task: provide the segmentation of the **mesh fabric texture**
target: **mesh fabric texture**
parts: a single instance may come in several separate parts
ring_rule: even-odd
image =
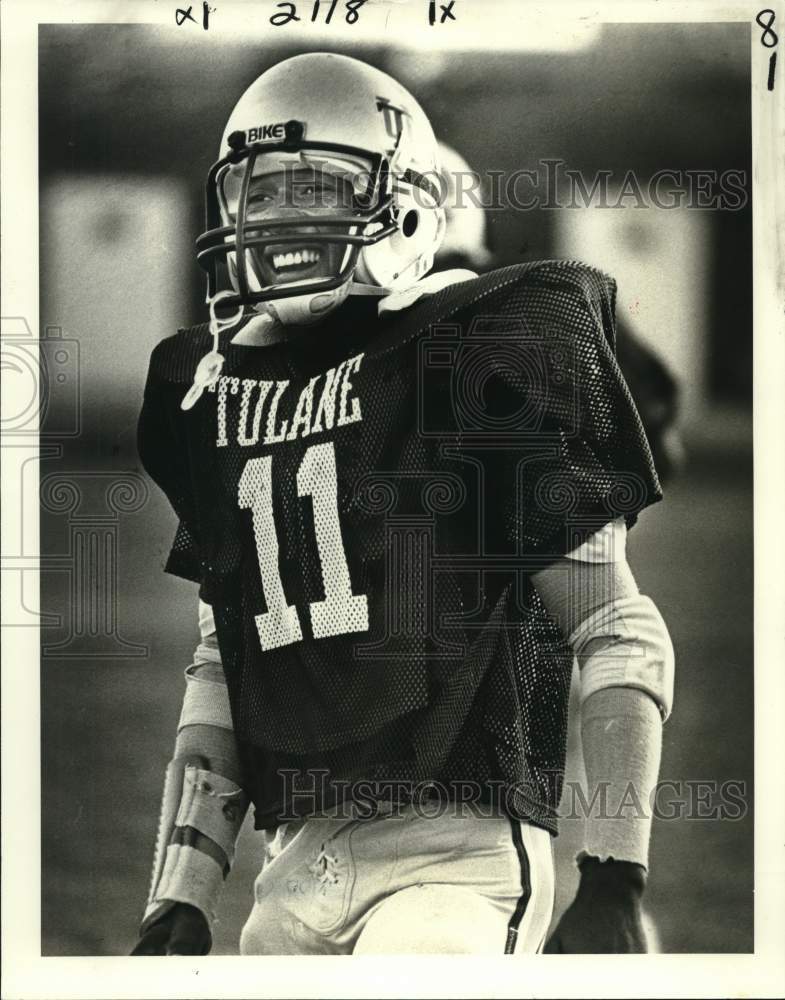
[[[641,510],[662,496],[644,431],[615,358],[614,281],[578,261],[546,261],[506,268],[437,292],[405,311],[377,319],[374,300],[351,299],[324,322],[283,343],[263,347],[235,346],[224,334],[222,383],[186,413],[179,408],[198,362],[211,347],[206,325],[181,332],[158,345],[152,357],[139,429],[139,451],[146,469],[167,494],[180,522],[166,569],[199,583],[202,599],[212,604],[238,744],[258,826],[274,826],[280,815],[307,814],[357,792],[359,782],[437,783],[452,797],[500,798],[508,812],[554,830],[565,751],[571,653],[528,578],[619,515],[631,526]]]

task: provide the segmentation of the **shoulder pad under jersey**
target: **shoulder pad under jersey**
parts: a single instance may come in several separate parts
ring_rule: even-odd
[[[571,260],[549,260],[524,263],[494,270],[471,280],[450,285],[431,295],[425,296],[408,309],[395,315],[370,348],[371,354],[399,346],[401,342],[426,331],[433,325],[456,319],[466,322],[481,318],[520,320],[532,332],[542,335],[557,327],[563,335],[578,321],[585,329],[602,330],[611,348],[615,351],[615,328],[614,317],[616,286],[614,279],[587,264]],[[198,363],[213,347],[207,323],[184,329],[159,343],[152,352],[148,382],[190,386]]]
[[[611,349],[615,350],[615,309],[616,283],[612,278],[592,266],[574,260],[548,260],[524,263],[495,270],[470,280],[450,285],[431,295],[425,296],[399,316],[387,338],[383,334],[375,346],[376,351],[395,346],[402,339],[424,332],[433,325],[455,320],[464,323],[484,318],[520,321],[529,332],[546,335],[556,328],[563,334],[579,326],[593,334],[601,330]]]

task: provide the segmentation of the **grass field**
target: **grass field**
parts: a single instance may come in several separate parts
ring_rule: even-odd
[[[126,953],[133,944],[147,889],[164,767],[170,756],[182,693],[182,673],[195,642],[195,594],[192,587],[158,571],[172,533],[172,522],[163,500],[155,495],[143,511],[122,523],[120,624],[127,639],[149,645],[149,657],[136,660],[44,660],[42,669],[43,847],[42,951],[46,955],[109,955]],[[746,783],[748,812],[740,821],[689,819],[655,823],[648,905],[665,952],[744,952],[753,949],[753,867],[752,783],[753,773],[752,512],[751,461],[718,453],[695,458],[661,504],[644,514],[630,538],[630,560],[642,590],[654,598],[670,626],[678,661],[675,712],[666,729],[662,776],[677,781],[740,781]],[[239,932],[252,902],[252,882],[260,862],[259,841],[247,827],[242,834],[236,867],[226,891],[214,952],[236,954]],[[572,855],[581,837],[578,823],[569,823],[557,841],[557,914],[567,903],[576,883]],[[45,578],[43,608],[51,608],[63,596]],[[45,524],[44,549],[61,528]],[[572,733],[570,773],[580,769]]]

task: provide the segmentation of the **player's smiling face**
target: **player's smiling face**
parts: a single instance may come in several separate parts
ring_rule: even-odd
[[[268,244],[264,249],[251,250],[255,267],[263,286],[322,278],[337,274],[347,251],[346,245],[309,240],[309,235],[321,233],[328,234],[331,230],[319,225],[320,220],[347,216],[356,210],[351,179],[308,166],[301,168],[265,173],[250,179],[245,223],[256,223],[271,220],[291,219],[293,231],[303,238],[294,242]],[[226,180],[224,191],[229,217],[235,222],[239,195],[239,184],[236,175],[229,174]],[[258,231],[261,235],[273,236],[282,230],[278,228]]]

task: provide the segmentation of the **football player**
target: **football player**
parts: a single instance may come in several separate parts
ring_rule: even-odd
[[[434,133],[418,102],[389,76],[345,55],[307,54],[285,60],[258,77],[233,110],[206,187],[207,228],[197,242],[197,258],[206,271],[210,322],[162,341],[152,355],[139,429],[140,456],[180,519],[167,569],[199,584],[200,643],[190,667],[172,761],[166,775],[151,889],[135,954],[207,953],[221,885],[232,865],[235,840],[249,803],[267,849],[239,949],[245,954],[522,953],[544,948],[554,899],[551,849],[564,762],[567,700],[573,657],[582,665],[582,740],[588,778],[603,806],[588,818],[578,895],[550,937],[547,951],[645,951],[640,901],[647,881],[649,810],[625,808],[631,793],[644,805],[657,781],[662,723],[671,709],[674,653],[654,602],[640,593],[625,557],[626,531],[661,492],[640,421],[614,357],[614,282],[585,264],[557,261],[520,265],[477,277],[464,269],[428,274],[446,228]]]

